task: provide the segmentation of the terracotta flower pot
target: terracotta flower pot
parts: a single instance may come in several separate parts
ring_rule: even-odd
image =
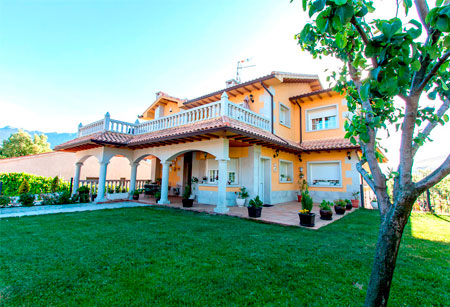
[[[298,202],[301,202],[302,198],[302,195],[301,194],[297,194],[297,198]]]
[[[351,201],[353,208],[358,208],[359,206],[359,200],[352,199]]]

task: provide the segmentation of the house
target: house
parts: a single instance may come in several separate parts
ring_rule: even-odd
[[[168,196],[177,188],[190,185],[193,177],[200,179],[195,192],[198,202],[216,205],[215,212],[228,212],[227,207],[234,205],[237,191],[243,186],[248,189],[251,197],[260,196],[264,203],[272,205],[295,200],[300,176],[308,181],[310,194],[316,202],[323,199],[350,198],[352,193],[360,190],[360,177],[355,166],[359,162],[358,147],[345,139],[344,123],[348,112],[345,98],[330,89],[323,89],[317,75],[310,75],[280,72],[273,72],[268,75],[243,83],[227,82],[226,88],[189,100],[178,99],[161,92],[157,93],[156,99],[140,116],[141,122],[129,123],[112,119],[108,113],[99,121],[79,127],[78,138],[57,146],[57,150],[76,153],[77,159],[75,177],[76,182],[84,161],[94,155],[100,163],[98,200],[104,200],[104,184],[110,159],[116,156],[126,157],[130,163],[130,177],[134,180],[139,163],[145,158],[157,162],[152,178],[161,178],[161,204],[169,203]]]

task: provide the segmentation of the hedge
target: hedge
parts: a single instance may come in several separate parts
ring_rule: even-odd
[[[30,186],[30,193],[35,194],[47,193],[51,192],[51,183],[53,179],[52,177],[46,177],[23,173],[0,173],[0,179],[3,183],[2,190],[2,194],[8,196],[18,196],[19,187],[24,179],[26,179]],[[60,180],[57,192],[65,190],[69,190],[71,183]]]

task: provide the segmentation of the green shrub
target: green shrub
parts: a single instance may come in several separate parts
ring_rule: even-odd
[[[323,200],[320,205],[320,209],[326,211],[330,211],[331,209],[332,203],[329,202],[325,200]]]
[[[84,194],[89,194],[90,192],[90,188],[87,186],[82,186],[80,187],[79,187],[77,191],[79,195]]]
[[[74,202],[71,197],[71,195],[69,191],[65,190],[60,193],[57,198],[56,201],[57,204],[70,204]]]
[[[182,196],[183,199],[189,199],[191,195],[191,187],[190,185],[186,185],[184,191],[184,192]]]
[[[345,207],[347,203],[346,200],[340,199],[336,199],[338,200],[334,200],[334,203],[336,206]]]
[[[4,207],[8,206],[9,202],[10,204],[10,199],[9,197],[4,195],[0,195],[0,207]]]
[[[260,199],[258,194],[255,198],[250,200],[248,206],[251,207],[255,208],[259,208],[263,206],[263,202]]]
[[[19,198],[19,202],[24,206],[29,207],[33,206],[35,198],[33,194],[29,193],[23,193],[25,194],[21,194]]]
[[[58,190],[60,182],[59,178],[60,177],[56,176],[52,179],[50,186],[50,190],[53,194],[54,193]]]
[[[302,193],[302,198],[301,202],[302,206],[302,209],[311,212],[311,211],[313,207],[313,201],[311,197],[307,191],[306,191]]]
[[[3,195],[10,196],[19,196],[19,188],[23,181],[27,179],[30,189],[29,193],[35,194],[39,194],[52,192],[52,182],[56,178],[38,176],[30,174],[22,173],[0,173],[0,179],[3,183]],[[62,181],[58,179],[59,183],[56,192],[60,192],[64,190],[69,190],[70,186],[69,182]]]
[[[24,179],[19,187],[18,192],[20,195],[29,193],[30,191],[30,186],[27,180],[25,179]]]
[[[243,199],[245,199],[249,197],[249,194],[246,188],[244,187],[243,186],[240,190],[240,192],[238,192],[238,198]]]

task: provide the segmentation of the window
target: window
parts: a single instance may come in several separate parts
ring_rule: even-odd
[[[342,186],[341,171],[341,166],[340,162],[309,162],[308,165],[308,170],[309,186],[315,186],[338,187]]]
[[[280,104],[280,115],[279,122],[285,126],[290,127],[290,123],[291,119],[290,110],[288,107],[281,103]]]
[[[227,163],[227,180],[228,184],[238,184],[238,159],[232,158],[234,159],[230,159]],[[214,159],[207,159],[207,171],[208,183],[218,184],[219,173],[218,166],[218,161]]]
[[[292,182],[293,178],[293,163],[289,161],[280,160],[279,165],[279,177],[280,175],[279,181],[282,182]]]
[[[315,131],[338,128],[337,115],[337,107],[335,104],[334,106],[322,108],[307,110],[308,126],[306,131]]]

